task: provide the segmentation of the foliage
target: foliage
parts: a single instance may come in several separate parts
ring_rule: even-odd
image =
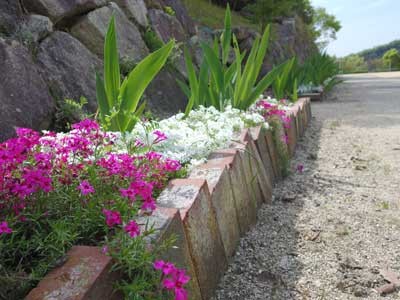
[[[363,57],[366,61],[369,61],[373,59],[381,59],[384,54],[387,51],[394,48],[400,51],[400,40],[395,40],[391,42],[386,44],[375,47],[361,51],[362,52],[357,53],[358,55]]]
[[[328,13],[325,8],[319,7],[314,9],[313,20],[313,30],[315,38],[319,42],[320,49],[325,49],[329,42],[336,39],[336,34],[341,28],[341,23],[337,20],[335,16]]]
[[[143,36],[144,41],[147,46],[151,52],[153,52],[163,47],[164,45],[164,43],[163,42],[151,28],[147,28]]]
[[[292,14],[296,1],[292,0],[257,0],[250,4],[245,9],[250,12],[252,20],[256,23],[260,25],[263,30],[268,24],[272,22],[278,17],[286,17]]]
[[[139,63],[121,83],[119,60],[114,17],[112,17],[105,39],[104,52],[104,80],[96,73],[96,91],[99,110],[99,119],[104,128],[114,131],[131,131],[145,108],[145,102],[138,107],[139,103],[144,91],[148,85],[165,64],[170,53],[174,45],[174,41],[171,41],[163,47],[149,55]]]
[[[187,116],[192,109],[201,105],[206,107],[213,106],[219,110],[223,110],[230,103],[232,107],[244,110],[248,109],[258,98],[272,83],[280,71],[280,67],[275,68],[261,79],[258,80],[268,45],[270,30],[267,26],[261,38],[257,37],[243,67],[242,64],[245,54],[240,52],[239,46],[234,35],[232,34],[231,23],[231,13],[228,5],[225,17],[225,25],[219,41],[215,39],[212,47],[204,43],[201,46],[204,53],[204,59],[197,75],[192,60],[187,50],[185,50],[185,58],[189,80],[189,85],[183,82],[177,81],[189,99],[185,112]],[[230,65],[228,65],[228,57],[231,50],[232,40],[234,45],[235,61]]]
[[[367,72],[368,70],[368,66],[363,57],[360,56],[355,54],[353,54],[348,56],[338,59],[339,67],[340,65],[340,70],[344,73],[358,73]]]
[[[81,97],[79,102],[72,99],[65,99],[58,107],[55,115],[55,119],[54,126],[57,131],[66,131],[71,129],[71,124],[76,123],[85,119],[89,117],[89,114],[85,112],[84,106],[88,103],[86,97]]]
[[[164,12],[170,15],[171,16],[175,16],[176,13],[172,7],[168,6],[164,6]]]
[[[220,6],[217,5],[208,0],[183,0],[184,5],[187,9],[190,16],[201,24],[214,29],[223,28],[224,24],[225,9],[226,5]],[[240,14],[236,12],[232,12],[232,22],[238,26],[250,28],[257,28],[249,19],[244,17]]]
[[[73,125],[69,134],[48,132],[42,136],[33,130],[21,128],[17,129],[17,137],[0,144],[0,151],[3,157],[0,161],[0,250],[2,254],[0,258],[0,295],[5,299],[22,299],[25,293],[31,288],[53,267],[63,262],[62,257],[71,246],[76,244],[95,245],[106,243],[109,254],[113,256],[122,268],[128,286],[135,286],[135,294],[141,297],[157,290],[158,280],[154,280],[154,272],[151,265],[157,252],[151,253],[146,250],[146,237],[152,230],[141,230],[135,220],[139,211],[149,212],[155,209],[155,198],[168,180],[181,167],[178,162],[161,156],[151,150],[152,144],[147,147],[137,144],[129,146],[130,153],[111,152],[115,135],[101,130],[98,124],[89,119]],[[132,270],[147,277],[146,285],[141,284],[132,274]],[[159,132],[153,132],[159,139],[154,141],[154,145],[163,139]],[[121,283],[128,290],[133,291]]]
[[[388,65],[390,70],[400,68],[400,54],[398,50],[393,48],[387,51],[386,51],[382,58],[383,61]]]
[[[333,77],[338,74],[338,67],[337,63],[334,58],[333,58],[323,51],[322,53],[318,51],[309,57],[300,68],[298,72],[299,84],[305,84],[303,85],[311,84],[315,86],[324,86],[327,80]]]
[[[286,62],[280,67],[276,77],[272,84],[272,88],[274,97],[278,99],[282,99],[286,98],[292,94],[295,99],[292,100],[297,100],[297,80],[295,71],[295,67],[296,61],[294,57]]]

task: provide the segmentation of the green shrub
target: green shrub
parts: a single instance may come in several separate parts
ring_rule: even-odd
[[[119,59],[115,27],[115,22],[114,17],[112,17],[105,40],[104,53],[104,81],[96,72],[96,91],[99,110],[99,119],[104,128],[114,131],[119,131],[123,132],[132,130],[145,108],[145,101],[138,107],[139,102],[145,90],[149,84],[165,64],[174,46],[174,40],[170,42],[148,56],[140,62],[137,65],[121,83]]]
[[[164,6],[164,12],[171,16],[175,16],[176,14],[173,8],[169,6]]]
[[[54,126],[57,131],[65,131],[70,129],[71,124],[76,123],[90,116],[85,110],[84,107],[88,103],[86,97],[81,97],[79,102],[72,99],[66,99],[61,103],[59,104],[55,115],[55,119]]]
[[[155,32],[150,28],[148,28],[145,32],[143,36],[145,42],[150,51],[153,52],[163,47],[164,45],[163,41],[159,38]]]
[[[226,10],[225,19],[225,25],[219,41],[216,38],[212,46],[202,43],[201,45],[204,55],[204,59],[197,74],[188,51],[186,49],[184,54],[189,80],[189,84],[179,81],[177,81],[189,99],[185,113],[188,114],[190,110],[200,105],[207,106],[213,106],[222,111],[227,104],[231,104],[233,107],[245,110],[250,107],[267,88],[273,83],[283,66],[283,64],[275,68],[260,80],[258,80],[259,76],[264,60],[268,44],[270,29],[268,25],[261,38],[257,37],[249,54],[246,59],[246,63],[242,66],[246,53],[241,53],[235,36],[233,35],[231,25],[231,15],[229,5]],[[230,65],[228,65],[228,57],[232,48],[232,43],[235,54],[235,61]]]

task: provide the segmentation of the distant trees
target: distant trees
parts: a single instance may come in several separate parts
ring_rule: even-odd
[[[348,73],[371,72],[378,72],[396,70],[400,70],[400,52],[396,49],[388,49],[380,58],[376,58],[367,60],[359,54],[352,54],[342,58],[339,58],[338,61],[340,69],[343,73]]]
[[[364,58],[356,54],[354,54],[341,58],[338,59],[338,61],[340,70],[344,73],[355,73],[368,72],[368,66]]]
[[[389,70],[396,69],[400,68],[400,54],[398,50],[393,48],[387,51],[386,51],[382,57],[382,59],[386,66],[388,66]]]

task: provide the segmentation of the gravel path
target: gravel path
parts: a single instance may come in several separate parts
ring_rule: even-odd
[[[383,297],[374,290],[387,283],[379,272],[388,269],[400,275],[400,73],[344,76],[345,81],[332,92],[329,99],[321,103],[312,103],[313,120],[304,137],[298,145],[296,155],[292,162],[292,174],[275,187],[275,200],[272,206],[264,206],[259,212],[257,225],[240,242],[236,254],[219,286],[215,299],[235,299],[239,300],[274,299],[400,299],[400,288]],[[295,171],[298,164],[304,164],[304,170],[302,174]]]

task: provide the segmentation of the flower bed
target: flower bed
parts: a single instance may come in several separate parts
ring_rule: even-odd
[[[152,265],[156,257],[161,255],[159,251],[148,251],[148,237],[155,235],[154,227],[146,226],[146,219],[156,207],[155,200],[170,178],[183,177],[187,171],[186,166],[193,168],[208,157],[215,150],[228,147],[238,136],[242,129],[262,124],[276,115],[287,124],[289,120],[284,112],[290,108],[270,99],[260,101],[246,113],[227,108],[223,113],[210,108],[202,108],[192,112],[185,120],[181,114],[159,122],[143,122],[137,125],[132,134],[122,136],[117,133],[104,133],[94,121],[86,120],[73,126],[73,130],[66,134],[45,133],[41,136],[36,132],[26,129],[19,129],[17,138],[7,141],[0,146],[0,162],[2,166],[0,246],[2,257],[1,283],[10,288],[1,292],[17,299],[35,285],[49,270],[62,262],[61,258],[74,244],[103,246],[103,252],[113,258],[115,268],[120,270],[125,281],[120,281],[119,288],[126,294],[135,292],[145,297],[166,299],[159,286],[160,278]],[[162,269],[161,287],[178,299],[186,299],[185,285],[189,279],[182,269],[176,268]],[[196,278],[199,269],[195,267],[191,275]],[[288,141],[280,131],[280,139]],[[155,267],[160,270],[161,261]],[[168,244],[168,239],[162,241]]]

